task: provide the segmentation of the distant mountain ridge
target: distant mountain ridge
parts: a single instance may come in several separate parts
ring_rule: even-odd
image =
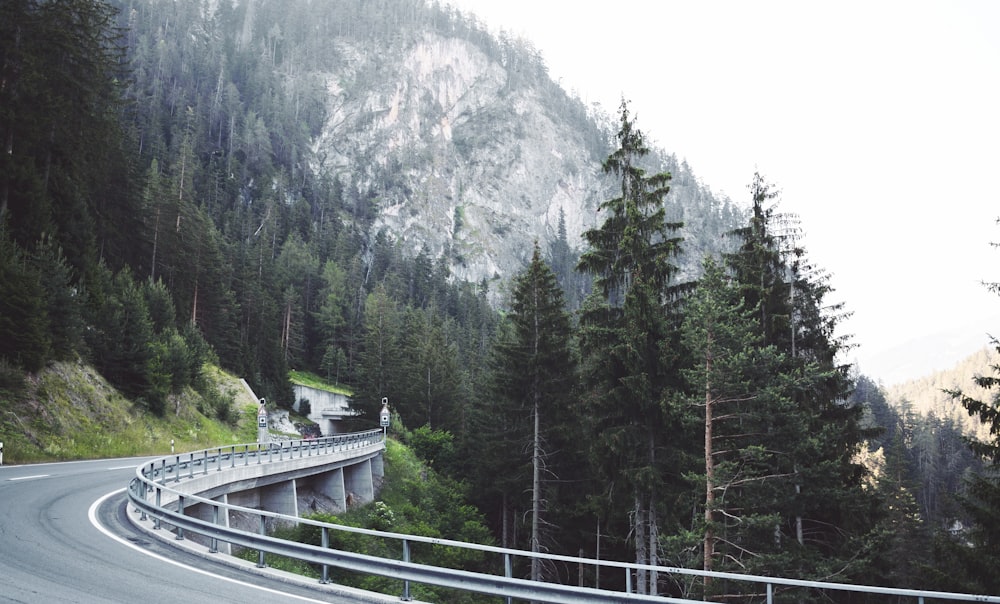
[[[976,376],[994,375],[992,366],[1000,362],[1000,357],[994,349],[987,346],[982,347],[955,364],[949,369],[934,371],[922,377],[886,387],[886,398],[888,403],[897,410],[913,412],[926,417],[932,415],[942,419],[950,419],[960,426],[965,434],[973,434],[983,437],[987,436],[977,418],[970,417],[966,410],[955,400],[947,394],[944,390],[959,390],[974,398],[986,401],[991,400],[997,393],[981,388],[973,382]]]

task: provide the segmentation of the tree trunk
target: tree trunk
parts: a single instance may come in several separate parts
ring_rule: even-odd
[[[655,515],[655,499],[651,493],[648,510],[648,529],[649,549],[648,556],[650,565],[655,567],[658,563],[658,526]],[[647,593],[650,595],[657,595],[658,572],[654,570],[650,570],[649,577],[649,588]]]
[[[637,489],[635,496],[635,504],[633,525],[634,525],[636,549],[636,564],[640,565],[644,565],[648,563],[647,522],[646,510],[641,497]],[[645,594],[647,579],[647,572],[645,568],[638,568],[636,576],[637,594]]]
[[[539,402],[539,394],[537,389],[534,394],[534,400],[533,467],[532,492],[532,508],[531,551],[536,554],[540,552],[539,520],[541,512],[540,476],[541,456]],[[541,562],[537,557],[533,557],[531,564],[531,580],[536,581],[540,580]]]
[[[711,375],[713,365],[712,346],[712,336],[710,331],[707,337],[705,361],[705,409],[704,444],[706,483],[704,516],[705,528],[703,547],[703,570],[711,572],[714,552],[714,532],[713,528],[714,492],[713,427],[713,419]],[[709,576],[704,576],[704,584],[706,591],[710,582]]]
[[[197,278],[195,283],[192,306],[191,321],[191,326],[197,326],[198,308],[198,295],[199,291]]]

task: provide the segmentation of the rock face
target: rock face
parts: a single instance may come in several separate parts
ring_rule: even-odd
[[[570,245],[579,248],[581,232],[594,224],[597,204],[609,194],[608,180],[600,173],[600,156],[584,139],[588,133],[551,107],[552,91],[512,82],[510,71],[468,41],[425,31],[410,43],[376,54],[346,40],[340,46],[341,56],[350,57],[345,70],[327,74],[328,116],[321,134],[315,140],[313,169],[352,182],[359,191],[370,191],[376,208],[375,231],[385,229],[416,254],[425,244],[432,256],[448,253],[455,277],[472,281],[514,273],[529,260],[534,239],[544,243],[555,238],[561,211]],[[598,127],[591,121],[588,132],[592,140]],[[380,75],[373,81],[363,75],[374,71]]]

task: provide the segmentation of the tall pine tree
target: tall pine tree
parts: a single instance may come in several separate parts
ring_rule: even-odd
[[[558,477],[551,474],[553,467],[550,463],[558,445],[556,427],[572,419],[568,411],[575,381],[575,366],[570,347],[571,323],[564,306],[563,294],[550,267],[542,259],[537,242],[528,268],[515,281],[510,315],[511,337],[497,344],[494,374],[496,400],[503,401],[503,408],[530,419],[530,423],[520,423],[522,430],[510,451],[526,451],[530,460],[509,460],[513,469],[531,465],[530,486],[523,484],[518,488],[531,492],[529,545],[532,552],[539,552],[546,548],[546,532],[551,539],[550,525],[545,519],[550,482]],[[531,578],[536,581],[542,578],[541,561],[535,557],[532,561]]]
[[[676,340],[671,282],[678,269],[670,261],[678,252],[681,239],[673,235],[682,225],[665,221],[664,198],[669,191],[669,173],[647,174],[641,162],[649,152],[643,133],[636,127],[625,100],[620,107],[619,147],[603,162],[604,171],[620,180],[620,195],[601,204],[599,210],[606,216],[602,225],[583,234],[589,247],[580,258],[579,268],[595,278],[596,292],[581,314],[581,347],[592,407],[590,413],[596,432],[594,442],[614,495],[624,492],[631,500],[631,530],[637,563],[657,563],[658,524],[656,511],[657,491],[663,487],[663,471],[671,421],[660,404],[664,391],[677,385],[678,373],[664,361],[663,347],[671,347]],[[640,593],[656,593],[656,577],[640,573]]]
[[[842,315],[840,305],[825,302],[831,290],[826,276],[807,263],[804,249],[797,243],[796,221],[775,211],[776,191],[757,174],[751,186],[752,206],[748,226],[735,232],[740,244],[738,250],[725,258],[744,302],[755,316],[762,347],[772,347],[780,356],[780,363],[771,369],[773,396],[751,402],[745,410],[743,431],[756,436],[740,441],[745,471],[752,470],[744,482],[745,487],[731,495],[740,497],[742,513],[762,519],[760,523],[743,523],[744,541],[736,541],[742,555],[727,558],[741,561],[738,570],[830,579],[858,572],[865,564],[862,541],[873,522],[874,500],[861,488],[865,470],[855,459],[868,433],[860,427],[862,407],[846,402],[850,387],[846,366],[838,365],[838,356],[846,344],[833,333]]]

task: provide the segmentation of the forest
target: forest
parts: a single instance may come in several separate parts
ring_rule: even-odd
[[[751,177],[744,210],[696,213],[676,209],[674,175],[650,161],[651,148],[625,100],[607,126],[594,125],[584,108],[549,80],[542,60],[527,42],[494,36],[472,18],[425,0],[306,2],[293,11],[277,0],[186,2],[158,0],[2,0],[0,10],[0,406],[24,393],[23,383],[52,361],[78,359],[92,365],[145,414],[170,414],[182,389],[201,386],[202,366],[211,362],[245,378],[270,405],[293,406],[289,370],[309,371],[353,390],[359,428],[375,426],[380,401],[387,396],[399,421],[421,436],[417,451],[435,470],[462,483],[499,544],[525,549],[692,568],[900,587],[1000,594],[1000,477],[1000,411],[992,394],[997,378],[977,377],[982,390],[946,392],[987,428],[971,437],[952,417],[922,416],[891,406],[879,384],[840,361],[852,343],[834,332],[849,310],[829,301],[831,278],[807,257],[795,217],[781,212],[775,186],[759,173]],[[370,185],[371,174],[346,179],[313,169],[311,146],[330,110],[311,68],[334,55],[337,36],[377,37],[403,46],[424,30],[471,41],[508,68],[511,86],[532,87],[579,127],[600,171],[614,184],[580,250],[569,244],[563,220],[553,240],[536,242],[526,267],[497,281],[463,282],[450,273],[450,258],[424,247],[414,254],[388,230],[372,231],[386,183]],[[749,596],[724,580],[689,582],[650,573],[637,577],[640,592],[724,599]],[[712,241],[687,238],[680,216],[726,232]],[[539,565],[519,571],[534,579],[567,578],[576,569]]]

